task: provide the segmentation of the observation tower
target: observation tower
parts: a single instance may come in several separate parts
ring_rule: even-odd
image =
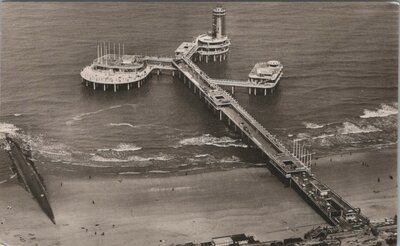
[[[208,61],[221,61],[226,59],[227,52],[229,51],[230,41],[226,35],[225,21],[226,11],[223,7],[216,7],[213,10],[212,30],[206,34],[199,35],[196,39],[197,46],[198,46],[197,52],[199,61],[205,60],[208,64]]]

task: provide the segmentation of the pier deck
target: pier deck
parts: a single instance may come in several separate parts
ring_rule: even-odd
[[[278,140],[260,124],[227,92],[220,87],[217,80],[212,79],[199,68],[196,64],[191,61],[191,52],[187,52],[188,56],[183,56],[171,62],[178,71],[178,75],[189,88],[193,88],[193,92],[201,98],[204,98],[204,102],[213,110],[215,114],[219,114],[219,119],[227,122],[228,126],[233,127],[235,131],[239,131],[241,136],[261,151],[266,160],[266,164],[273,173],[274,173],[290,186],[325,219],[329,224],[338,226],[343,230],[356,230],[368,224],[369,220],[361,214],[360,209],[353,207],[325,184],[315,178],[310,172],[309,166],[292,153]]]
[[[253,83],[248,80],[239,80],[221,79],[211,79],[212,84],[213,83],[221,86],[238,87],[250,88],[264,90],[263,92],[266,94],[268,89],[272,89],[276,87],[276,83],[271,83],[257,84]],[[279,80],[281,76],[280,74],[279,78]]]

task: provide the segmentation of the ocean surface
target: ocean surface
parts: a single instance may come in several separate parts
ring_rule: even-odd
[[[202,102],[192,95],[184,85],[170,76],[153,76],[142,88],[118,93],[97,91],[82,86],[79,74],[81,69],[90,63],[96,56],[98,42],[124,43],[126,53],[171,56],[179,44],[211,29],[211,13],[214,3],[58,3],[1,3],[1,84],[0,127],[1,139],[6,132],[20,138],[31,149],[34,160],[48,173],[89,171],[94,172],[135,174],[146,173],[181,173],[199,170],[217,170],[253,166],[261,162],[260,156],[208,112]],[[237,90],[235,96],[239,101],[257,120],[285,143],[290,148],[293,138],[300,138],[319,156],[368,148],[374,151],[395,145],[397,140],[398,40],[398,5],[391,3],[366,3],[225,3],[227,33],[232,43],[228,60],[220,63],[199,64],[211,77],[222,78],[245,79],[255,63],[275,59],[284,63],[284,75],[275,94],[266,96],[249,96],[246,90]],[[9,170],[4,164],[0,164],[0,181],[8,176]]]

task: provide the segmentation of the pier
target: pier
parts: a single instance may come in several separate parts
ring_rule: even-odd
[[[227,52],[229,51],[230,41],[226,35],[224,25],[225,10],[217,7],[213,12],[213,31],[209,34],[202,34],[191,42],[183,42],[175,51],[175,57],[166,57],[118,54],[106,52],[110,44],[98,46],[98,56],[92,65],[86,67],[81,71],[82,81],[87,87],[100,88],[104,90],[111,86],[115,93],[120,86],[128,89],[139,88],[147,80],[150,75],[166,73],[178,78],[195,96],[199,98],[218,119],[223,122],[253,148],[258,149],[263,158],[266,167],[284,183],[295,190],[307,203],[331,225],[336,227],[343,231],[358,230],[369,225],[369,220],[361,212],[359,208],[354,207],[341,197],[333,190],[315,177],[311,170],[312,153],[303,146],[300,140],[295,140],[290,148],[285,147],[280,140],[266,129],[251,115],[247,112],[233,96],[236,88],[247,88],[250,95],[262,95],[266,96],[274,93],[282,76],[282,66],[279,61],[260,62],[255,65],[247,80],[212,79],[195,62],[221,62],[227,59]],[[224,89],[228,88],[230,93]]]
[[[255,148],[259,149],[265,161],[266,166],[285,183],[291,187],[327,221],[330,225],[337,226],[344,230],[354,230],[359,229],[368,224],[369,220],[362,214],[359,208],[355,208],[347,202],[334,191],[315,177],[311,171],[311,154],[301,146],[298,142],[294,142],[290,152],[274,135],[267,130],[253,117],[226,91],[221,88],[214,80],[209,78],[190,58],[190,56],[184,56],[173,61],[173,65],[178,71],[178,78],[197,96],[204,101],[207,106],[219,119],[225,123],[234,131],[241,135],[242,138],[248,142]]]
[[[82,82],[87,87],[91,87],[95,90],[98,89],[106,91],[107,89],[112,88],[114,92],[123,87],[128,90],[141,87],[147,80],[152,73],[159,75],[163,72],[172,72],[176,69],[172,65],[173,58],[169,57],[144,56],[142,55],[125,55],[117,57],[117,54],[106,54],[97,58],[90,66],[86,66],[81,72]],[[128,73],[122,71],[126,70],[133,71]]]

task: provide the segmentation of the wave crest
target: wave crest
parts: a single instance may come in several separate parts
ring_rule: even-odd
[[[140,150],[143,148],[138,146],[137,146],[133,144],[121,143],[116,147],[117,148],[109,149],[105,148],[99,149],[96,150],[100,152],[109,151],[123,152],[134,151]]]
[[[237,140],[225,136],[220,138],[212,136],[213,135],[208,134],[204,134],[199,137],[197,137],[187,138],[180,141],[179,142],[180,145],[193,145],[197,146],[210,145],[220,147],[236,147],[247,148],[247,145]]]
[[[135,155],[131,156],[127,156],[129,157],[122,159],[114,157],[104,157],[99,155],[95,155],[93,156],[92,156],[91,160],[97,162],[137,162],[156,161],[166,161],[174,159],[174,157],[168,155],[164,155],[149,157],[143,157]]]
[[[379,106],[381,107],[374,110],[370,110],[366,109],[364,110],[364,114],[359,117],[362,118],[371,118],[382,117],[386,117],[391,115],[398,114],[398,112],[397,105],[391,106],[386,104],[382,104]]]
[[[0,139],[5,139],[6,135],[16,135],[20,129],[14,125],[9,123],[0,122]]]
[[[315,123],[309,122],[303,122],[303,126],[304,124],[306,128],[312,129],[316,129],[324,127],[324,125],[319,125]]]
[[[342,128],[338,129],[338,133],[344,135],[351,134],[368,133],[382,131],[382,130],[372,125],[362,126],[358,126],[353,123],[349,122],[344,122]]]

